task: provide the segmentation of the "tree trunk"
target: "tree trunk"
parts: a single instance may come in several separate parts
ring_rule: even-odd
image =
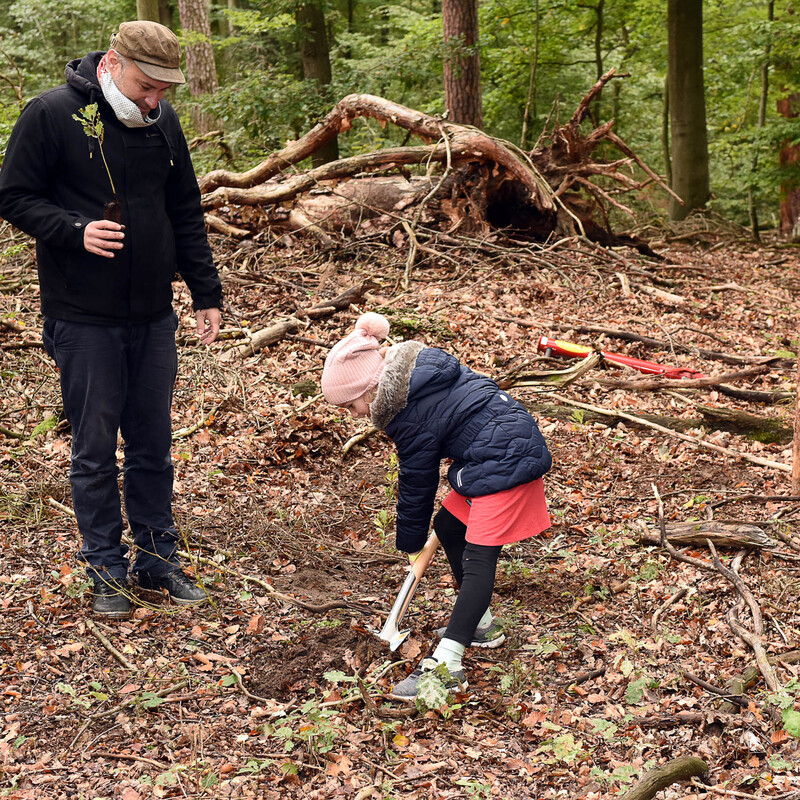
[[[137,18],[140,20],[148,20],[157,22],[161,22],[160,15],[160,4],[159,0],[137,0],[136,4],[137,14]]]
[[[529,83],[524,112],[520,142],[520,148],[524,150],[527,144],[527,137],[529,122],[536,117],[536,74],[538,66],[539,54],[540,32],[540,17],[539,0],[535,0],[534,10],[535,20],[533,53],[530,57]]]
[[[159,21],[164,25],[172,29],[173,27],[173,11],[169,0],[159,0]]]
[[[769,74],[771,51],[771,40],[767,41],[764,52],[764,59],[761,69],[761,87],[757,125],[759,133],[763,130],[766,124],[767,107],[769,88]],[[759,224],[756,203],[757,188],[752,182],[748,188],[748,197],[749,213],[752,233],[755,240],[760,241]],[[754,146],[754,152],[751,167],[752,174],[755,176],[758,166],[760,141],[757,139]],[[768,0],[767,7],[767,20],[771,23],[774,19],[774,0]]]
[[[604,6],[605,0],[598,0],[597,4],[594,8],[596,16],[594,44],[594,48],[596,71],[596,79],[599,80],[604,73],[602,50],[602,41],[604,21]],[[601,102],[602,92],[599,92],[593,105],[592,112],[595,124],[599,124],[601,119]]]
[[[478,25],[477,0],[442,0],[444,54],[443,68],[444,72],[445,105],[449,114],[448,119],[453,122],[482,127],[482,105]]]
[[[792,241],[800,241],[800,191],[795,180],[781,183],[780,199],[781,232]],[[786,118],[797,118],[800,105],[800,94],[794,93],[778,101],[777,108],[780,115]],[[800,160],[800,146],[787,141],[781,148],[780,157],[780,163],[782,167],[794,167]]]
[[[295,17],[299,32],[303,78],[317,82],[323,95],[330,95],[330,88],[332,77],[330,58],[330,52],[324,13],[321,6],[314,2],[306,2],[296,7]],[[312,162],[315,167],[339,159],[338,140],[335,136],[312,155]]]
[[[672,189],[683,201],[682,205],[671,197],[669,210],[670,219],[677,221],[684,219],[690,211],[704,207],[710,194],[703,65],[702,0],[668,0],[668,74],[672,151]]]
[[[219,88],[212,45],[208,6],[206,0],[178,0],[181,27],[185,33],[191,32],[193,43],[186,46],[185,50],[186,56],[187,78],[191,96],[198,96],[215,92]],[[197,132],[202,134],[219,127],[219,121],[212,116],[198,110],[193,115]]]

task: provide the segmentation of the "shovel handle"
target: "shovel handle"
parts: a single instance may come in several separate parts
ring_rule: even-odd
[[[418,581],[422,578],[434,555],[440,544],[438,537],[435,532],[432,532],[423,548],[409,569],[416,575]]]
[[[411,566],[404,586],[409,591],[401,593],[396,602],[392,612],[396,612],[395,619],[398,626],[410,604],[417,586],[431,562],[440,543],[438,537],[434,531],[429,537],[425,545]],[[408,580],[413,575],[413,581]]]

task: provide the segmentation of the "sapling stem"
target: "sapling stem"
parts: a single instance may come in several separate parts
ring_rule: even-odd
[[[97,139],[101,156],[107,173],[112,191],[114,202],[118,202],[117,194],[109,166],[103,151],[104,126],[100,117],[97,103],[92,103],[78,110],[80,114],[73,114],[72,118],[81,124],[84,132],[87,137]]]

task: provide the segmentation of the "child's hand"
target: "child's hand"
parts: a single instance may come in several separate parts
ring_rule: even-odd
[[[409,564],[412,565],[414,564],[416,560],[419,556],[421,552],[422,551],[419,551],[415,553],[410,553],[408,554]]]

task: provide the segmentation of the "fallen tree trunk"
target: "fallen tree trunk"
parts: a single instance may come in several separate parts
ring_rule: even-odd
[[[437,147],[443,159],[449,151],[451,158],[474,158],[478,156],[502,166],[524,186],[543,209],[554,210],[555,206],[552,190],[531,162],[526,163],[499,141],[476,129],[443,121],[380,97],[366,94],[351,94],[342,99],[324,120],[303,137],[267,159],[250,171],[243,173],[233,173],[220,170],[212,172],[199,180],[201,191],[206,193],[218,187],[249,188],[265,181],[287,167],[304,159],[320,147],[352,126],[352,119],[359,116],[374,118],[384,125],[390,123],[405,129],[431,142],[443,140]],[[364,166],[355,167],[362,170],[374,159],[373,167],[382,160],[380,153],[331,162],[318,169],[331,171],[329,177],[339,177],[339,170],[348,170],[343,174],[351,174],[356,161],[363,161]],[[417,152],[417,160],[405,163],[419,163],[425,158]],[[389,156],[390,161],[399,157],[396,151]]]
[[[701,522],[682,522],[665,524],[666,538],[674,544],[683,545],[688,544],[706,546],[709,539],[717,546],[736,548],[763,548],[775,546],[779,543],[767,536],[759,526],[732,520],[714,520]],[[656,544],[662,540],[659,532],[642,530],[640,535],[643,540]]]
[[[578,130],[590,100],[615,75],[612,69],[596,83],[566,126],[555,126],[547,145],[526,153],[473,127],[454,124],[370,94],[346,95],[314,129],[246,172],[215,170],[199,179],[204,210],[223,209],[235,217],[235,206],[262,206],[276,210],[267,215],[267,223],[298,230],[286,208],[301,210],[308,222],[298,227],[319,234],[317,227],[337,231],[349,214],[358,220],[370,215],[395,214],[416,202],[415,225],[424,209],[433,218],[438,217],[451,231],[463,225],[473,230],[510,229],[542,241],[552,234],[577,234],[607,244],[627,244],[649,250],[643,241],[611,234],[606,205],[631,213],[606,186],[602,188],[591,181],[600,177],[623,191],[636,190],[656,180],[668,193],[670,189],[614,134],[609,122],[585,136]],[[375,119],[383,126],[394,125],[422,138],[426,146],[398,147],[337,160],[292,177],[282,173],[349,129],[356,117]],[[393,180],[403,192],[414,182],[420,191],[410,190],[409,202],[392,200],[391,193],[378,193],[365,202],[364,195],[373,191],[356,188],[355,183],[376,181],[375,172],[400,171],[401,177],[383,175],[384,187]],[[623,157],[610,161],[593,161],[591,155],[603,141],[622,152]],[[427,165],[427,176],[410,177],[406,166]],[[637,164],[647,177],[638,182],[627,169]],[[311,200],[308,192],[321,190],[328,195],[326,201]],[[219,215],[213,215],[208,221],[220,232],[225,231]],[[443,172],[432,178],[430,164],[443,164]],[[222,219],[233,226],[231,236],[239,236],[241,225]],[[345,180],[351,185],[342,192]]]
[[[641,430],[651,428],[653,423],[675,431],[682,432],[701,428],[724,431],[759,441],[788,443],[792,437],[792,429],[784,425],[779,418],[764,418],[738,410],[713,409],[707,406],[697,406],[703,417],[685,418],[651,414],[644,412],[638,413],[633,417],[622,412],[617,413],[614,409],[606,409],[602,411],[586,409],[583,415],[584,422],[602,422],[606,424],[614,424],[623,421],[630,428]],[[548,404],[527,403],[529,410],[536,415],[564,420],[572,419],[574,412]],[[554,380],[550,384],[542,382],[542,391],[551,391],[558,381]],[[519,383],[513,381],[510,386],[531,386],[530,382],[523,381]],[[560,376],[563,371],[555,371],[554,376]],[[507,383],[500,388],[510,388]],[[563,381],[564,386],[572,381]]]

